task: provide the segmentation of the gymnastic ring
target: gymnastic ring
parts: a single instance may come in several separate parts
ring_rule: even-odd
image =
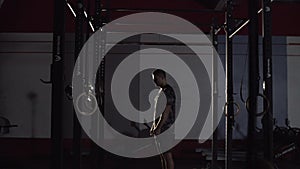
[[[237,116],[238,115],[240,111],[240,107],[236,102],[230,101],[231,102],[226,102],[224,106],[223,112],[225,116],[229,116],[228,115],[225,110],[226,107],[230,104],[232,104],[236,106],[237,108],[237,110],[234,114],[234,116]]]
[[[91,115],[96,112],[98,105],[97,106],[97,101],[96,97],[92,94],[91,93],[87,94],[85,93],[87,92],[84,92],[80,94],[77,98],[75,103],[76,103],[75,105],[79,113],[83,115]],[[79,105],[79,99],[84,96],[89,96],[87,95],[92,96],[92,99],[96,102],[95,106],[91,112],[85,112],[80,110]]]
[[[262,97],[266,102],[267,100],[267,107],[261,112],[256,114],[257,117],[258,115],[258,117],[263,115],[267,113],[269,111],[270,107],[270,102],[268,98],[263,94],[259,93],[260,94],[256,95]],[[252,98],[250,97],[248,97],[246,101],[246,108],[249,113],[250,111],[250,102]]]

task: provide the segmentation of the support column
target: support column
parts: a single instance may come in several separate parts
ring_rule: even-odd
[[[105,64],[104,59],[101,61],[103,54],[101,50],[103,50],[102,37],[103,39],[102,35],[101,37],[95,37],[94,45],[95,47],[95,55],[98,56],[96,62],[100,62],[100,68],[98,68],[97,75],[97,86],[96,84],[98,95],[97,94],[98,99],[96,100],[100,101],[101,99],[101,104],[99,104],[99,108],[100,110],[103,114],[104,116],[104,107],[105,103],[104,98],[105,98],[104,91],[105,91],[104,86],[105,86],[104,79],[104,66]],[[103,166],[104,150],[95,143],[93,143],[92,150],[93,157],[92,168],[94,169],[98,169],[103,168]],[[95,27],[95,31],[97,31],[103,26],[102,9],[101,0],[95,0],[95,17],[94,15],[95,20],[94,25]],[[103,126],[103,124],[100,124],[101,122],[97,120],[93,120],[93,126],[99,126]],[[98,140],[105,137],[100,134],[104,132],[103,131],[98,131],[99,133]],[[97,130],[102,130],[103,128],[104,127],[99,127],[99,129]],[[101,46],[101,48],[98,47]]]
[[[73,143],[72,147],[73,153],[73,169],[80,169],[81,167],[81,143],[80,145],[82,132],[81,126],[78,119],[75,111],[73,111]],[[84,14],[83,13],[83,1],[81,0],[77,0],[76,6],[77,4],[77,6],[75,22],[75,50],[74,57],[76,61],[80,52],[84,42],[83,31]]]
[[[226,109],[225,113],[226,115],[226,125],[225,146],[225,169],[231,169],[232,167],[232,135],[234,120],[233,95],[233,61],[232,42],[232,38],[229,37],[233,31],[233,18],[232,14],[233,6],[233,1],[231,0],[227,0],[226,3],[226,10],[227,8],[226,15]]]
[[[217,166],[218,162],[217,160],[218,156],[218,121],[217,123],[218,115],[218,69],[218,55],[215,53],[218,49],[218,45],[217,32],[217,28],[215,20],[213,20],[213,23],[211,29],[211,36],[212,42],[214,49],[212,49],[213,56],[213,69],[212,67],[213,73],[213,102],[212,113],[213,111],[212,125],[213,129],[215,129],[213,133],[212,146],[212,159],[211,163],[212,169],[217,169],[218,165]]]
[[[268,108],[268,104],[267,100],[264,100],[264,110],[268,109],[269,111],[264,115],[262,120],[264,135],[264,158],[271,163],[273,163],[273,109],[272,111],[273,104],[272,97],[273,97],[272,93],[273,89],[272,84],[272,33],[271,4],[271,0],[263,0],[263,5],[262,3],[263,9],[263,69],[264,91],[264,95],[268,98],[269,104],[269,110]]]
[[[63,138],[62,127],[63,109],[64,87],[63,77],[64,73],[64,49],[65,33],[64,35],[65,29],[65,1],[59,0],[54,0],[54,16],[53,39],[53,51],[51,69],[52,94],[51,107],[51,151],[52,149],[51,156],[51,169],[63,169]]]
[[[102,13],[101,0],[95,0],[95,30],[97,31],[102,25],[102,20],[101,15]]]
[[[257,103],[257,98],[259,91],[259,67],[258,44],[258,13],[257,15],[259,1],[257,0],[249,0],[248,2],[249,4],[248,6],[249,18],[248,36],[249,52],[249,96],[248,101],[249,99],[248,122],[248,150],[247,159],[248,165],[246,166],[250,169],[253,169],[254,167],[255,160],[256,156],[256,148],[255,129],[256,125]]]

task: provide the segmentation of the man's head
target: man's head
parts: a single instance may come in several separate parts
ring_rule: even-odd
[[[166,74],[164,70],[160,69],[155,69],[157,70],[153,71],[152,76],[153,79],[155,84],[160,87],[162,87],[166,85]]]

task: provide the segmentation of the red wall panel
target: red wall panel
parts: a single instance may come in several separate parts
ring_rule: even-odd
[[[53,0],[9,0],[5,0],[0,10],[0,32],[52,32],[53,28]],[[300,14],[300,3],[294,2],[295,3],[287,2],[273,2],[273,35],[300,35],[299,31],[300,29],[300,23],[298,22]],[[154,0],[150,1],[120,0],[108,0],[103,3],[104,8],[108,7],[113,8],[148,9],[183,9],[198,10],[207,9],[197,1],[193,0]],[[186,19],[198,26],[205,32],[208,32],[213,17],[216,17],[219,23],[224,23],[224,13],[216,12],[217,13],[209,12],[176,12],[172,11],[171,13]],[[248,12],[247,1],[241,1],[237,5],[234,11],[234,16],[238,18],[247,18]],[[75,23],[71,12],[67,8],[67,17],[66,26],[67,32],[73,32]],[[131,12],[111,12],[108,19],[112,20],[130,13]],[[90,13],[93,14],[94,6],[94,1],[90,0]],[[246,34],[247,32],[246,27],[238,34]],[[88,3],[88,0],[84,1]]]

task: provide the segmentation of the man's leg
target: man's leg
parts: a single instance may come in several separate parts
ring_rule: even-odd
[[[164,153],[164,156],[167,162],[167,169],[174,169],[174,164],[173,157],[171,152],[166,152],[168,153]]]
[[[160,154],[160,158],[162,167],[162,169],[168,169],[167,165],[167,161],[165,155],[164,154]]]

